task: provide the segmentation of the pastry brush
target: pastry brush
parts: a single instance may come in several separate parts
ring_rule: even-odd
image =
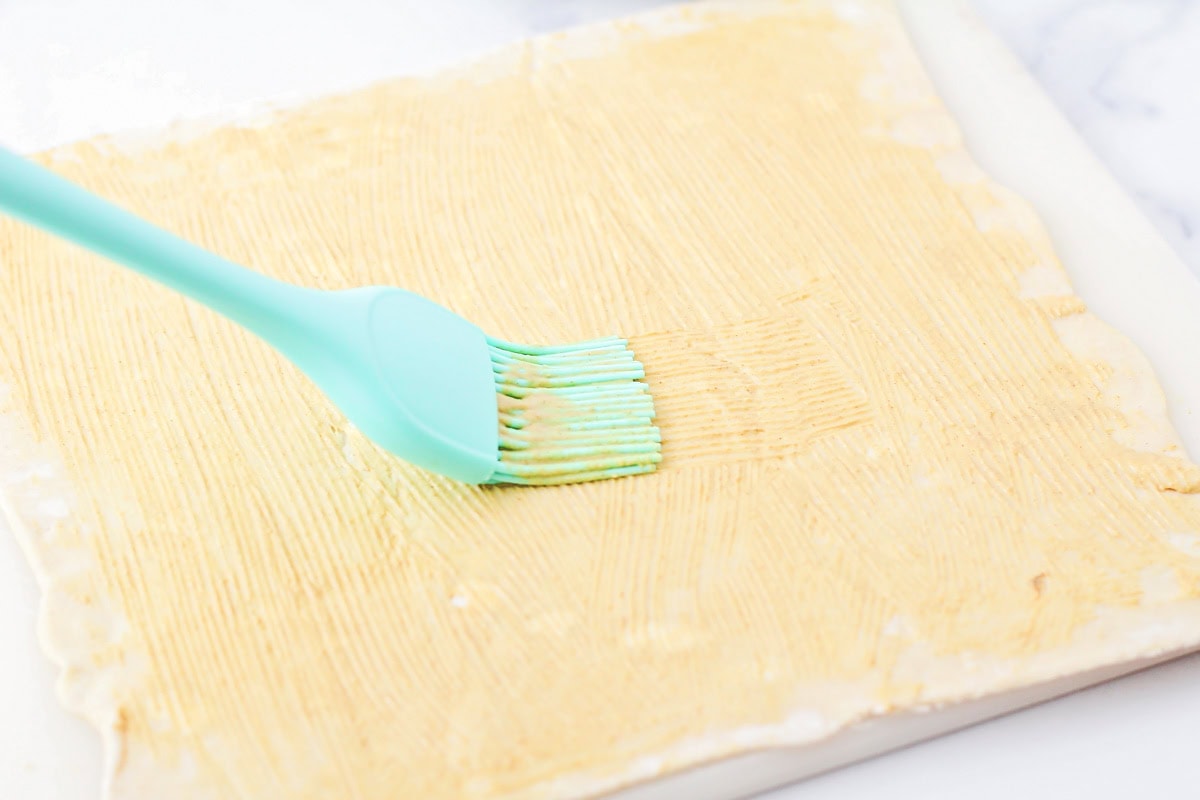
[[[42,167],[0,148],[0,210],[140,272],[217,311],[264,339],[318,385],[354,426],[387,451],[425,469],[466,483],[547,485],[604,479],[652,472],[661,458],[660,438],[643,369],[623,339],[616,337],[550,347],[518,345],[487,336],[480,328],[446,308],[404,289],[379,286],[327,291],[287,284],[236,264],[177,237],[88,192]]]

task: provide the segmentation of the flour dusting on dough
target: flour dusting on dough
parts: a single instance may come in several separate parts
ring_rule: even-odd
[[[151,284],[5,221],[0,223],[0,256],[31,268],[0,271],[0,381],[21,388],[4,398],[6,484],[4,499],[45,585],[46,647],[65,668],[68,701],[105,732],[113,800],[153,797],[547,798],[601,792],[752,749],[822,740],[873,716],[921,711],[1195,645],[1200,638],[1200,471],[1179,449],[1149,367],[1128,342],[1097,322],[1073,293],[1033,210],[981,174],[921,70],[889,3],[785,1],[700,5],[527,43],[432,79],[396,81],[274,114],[259,124],[193,130],[186,140],[123,146],[88,142],[43,156],[69,177],[228,257],[282,278],[327,288],[389,282],[438,299],[501,338],[570,342],[615,332],[629,336],[646,367],[667,446],[661,472],[641,479],[533,491],[459,486],[396,462],[352,430],[305,379],[258,341]]]

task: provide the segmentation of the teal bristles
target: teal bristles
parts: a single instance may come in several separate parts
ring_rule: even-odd
[[[653,421],[655,412],[642,367],[622,339],[614,337],[558,347],[530,347],[488,338],[499,403],[499,455],[497,468],[489,482],[534,485],[568,484],[654,472],[661,459],[661,437]]]
[[[357,429],[383,449],[421,468],[467,484],[510,483],[538,485],[597,480],[654,471],[661,458],[661,446],[643,370],[623,340],[612,338],[563,347],[525,347],[490,339],[477,325],[435,302],[398,287],[374,286],[321,291],[275,280],[187,242],[78,187],[45,168],[0,148],[0,210],[72,241],[154,279],[202,303],[262,337],[313,381]]]

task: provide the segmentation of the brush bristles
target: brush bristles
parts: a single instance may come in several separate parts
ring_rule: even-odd
[[[652,472],[661,460],[661,438],[653,423],[654,409],[648,387],[642,380],[645,371],[621,338],[611,338],[558,347],[533,347],[514,344],[488,338],[498,395],[500,447],[497,469],[490,482],[535,485],[576,483]]]

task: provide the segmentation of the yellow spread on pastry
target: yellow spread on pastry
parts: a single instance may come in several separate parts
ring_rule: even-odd
[[[503,339],[551,343],[622,333],[646,366],[665,442],[662,469],[649,477],[537,490],[461,486],[410,468],[372,447],[288,364],[242,330],[151,283],[16,223],[0,222],[0,383],[4,384],[5,501],[46,584],[46,645],[63,666],[66,698],[110,734],[113,798],[531,798],[586,794],[745,749],[822,737],[861,717],[995,692],[1198,639],[1200,471],[1172,444],[1152,375],[1071,294],[1053,254],[1035,231],[1001,224],[1006,202],[983,177],[952,185],[941,170],[962,148],[906,48],[880,73],[879,36],[901,30],[890,12],[867,26],[805,2],[673,12],[670,34],[631,24],[525,44],[484,65],[431,79],[396,81],[279,114],[261,125],[225,127],[129,152],[105,142],[79,144],[42,157],[62,174],[225,256],[284,279],[324,288],[393,283],[438,300]],[[1135,630],[1163,614],[1186,620],[1168,640],[1139,640]],[[1150,389],[1151,408],[1133,407],[1108,389],[1117,378]],[[1162,432],[1160,447],[1130,448],[1135,427]]]

